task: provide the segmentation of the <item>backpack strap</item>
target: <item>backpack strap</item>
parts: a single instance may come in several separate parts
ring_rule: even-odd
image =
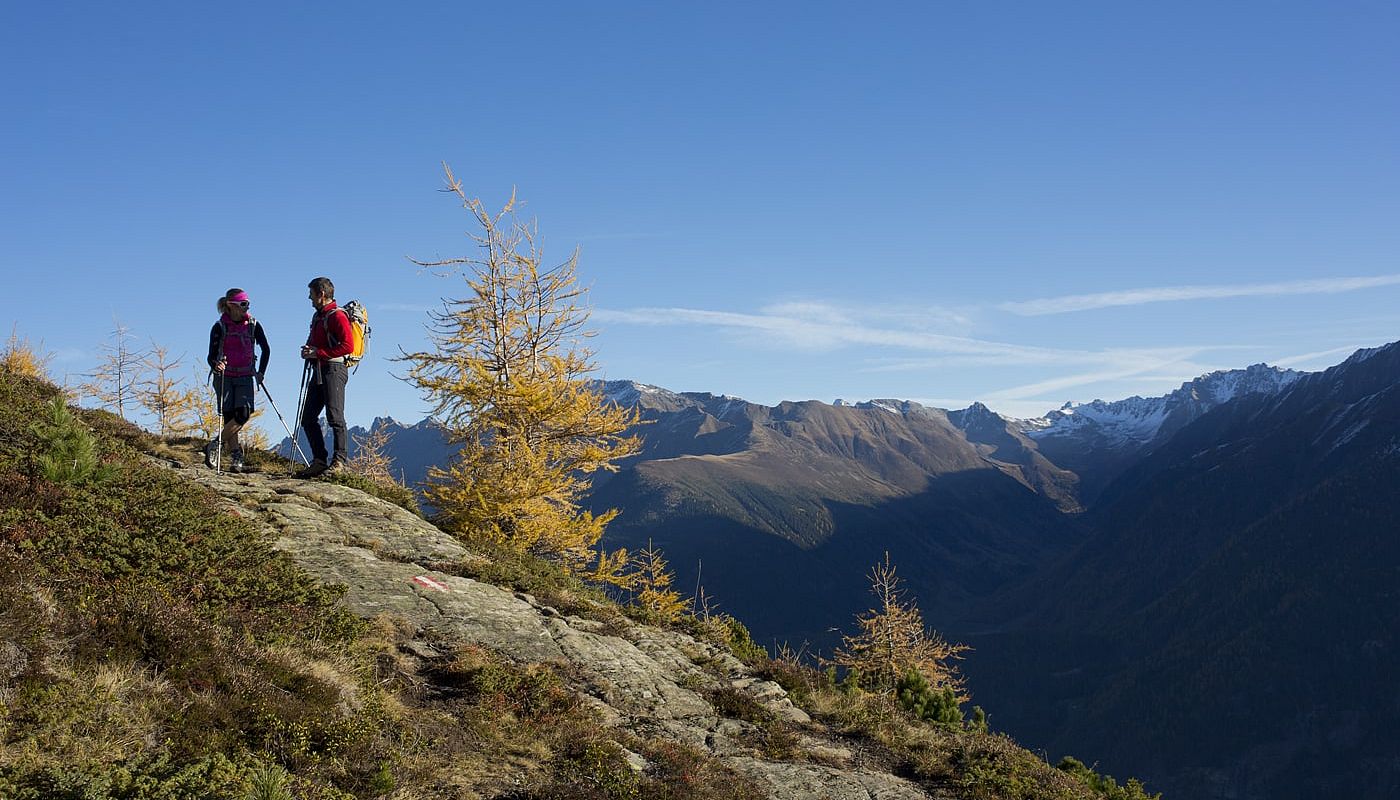
[[[322,322],[326,335],[327,340],[333,349],[340,346],[329,324],[329,319],[334,313],[339,312],[345,314],[347,321],[353,326],[353,321],[343,307],[339,305],[328,314],[321,315]],[[328,360],[329,363],[346,363],[346,358],[343,356]]]
[[[335,339],[334,335],[329,325],[329,317],[336,312],[345,313],[348,321],[349,319],[348,313],[346,313],[343,307],[338,306],[329,314],[325,314],[321,317],[324,329],[326,333],[328,342],[334,347],[338,347],[339,343]]]

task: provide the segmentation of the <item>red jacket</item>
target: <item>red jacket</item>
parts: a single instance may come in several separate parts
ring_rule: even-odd
[[[350,354],[353,350],[353,331],[347,314],[332,301],[313,315],[307,344],[315,348],[318,360],[327,360],[341,357]]]

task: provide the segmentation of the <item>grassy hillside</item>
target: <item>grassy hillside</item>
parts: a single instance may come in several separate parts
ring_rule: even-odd
[[[62,431],[47,423],[55,388],[0,372],[0,698],[0,797],[22,800],[134,798],[334,798],[394,796],[499,797],[529,782],[529,797],[753,797],[753,788],[692,750],[627,741],[656,767],[643,777],[626,765],[620,746],[546,666],[508,664],[485,651],[466,649],[429,664],[396,648],[412,634],[384,619],[367,624],[336,608],[339,589],[317,585],[213,497],[147,462],[124,441],[143,441],[143,434],[105,412],[85,413]],[[86,475],[45,477],[43,457],[75,436],[87,437],[102,469]]]

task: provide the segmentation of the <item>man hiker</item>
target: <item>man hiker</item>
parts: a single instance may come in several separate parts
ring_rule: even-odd
[[[245,471],[244,453],[239,440],[239,433],[254,412],[256,386],[263,382],[271,351],[261,324],[248,313],[250,301],[244,289],[232,288],[215,303],[221,318],[212,326],[207,359],[217,399],[218,411],[224,422],[220,436],[206,446],[204,452],[206,466],[216,468],[221,441],[227,443],[231,458],[228,471],[236,473]],[[255,368],[255,345],[262,351]]]
[[[297,476],[301,478],[315,477],[327,471],[343,469],[348,459],[347,431],[344,412],[345,389],[348,378],[348,368],[344,358],[354,350],[353,333],[348,315],[334,301],[334,285],[328,277],[317,277],[308,284],[310,301],[315,309],[311,322],[308,340],[301,350],[301,355],[311,373],[301,423],[306,432],[313,459]],[[327,463],[327,450],[319,417],[323,409],[333,434],[335,456]]]

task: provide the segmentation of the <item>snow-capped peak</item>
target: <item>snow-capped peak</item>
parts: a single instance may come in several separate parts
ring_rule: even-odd
[[[977,429],[987,430],[1004,429],[1007,423],[1007,419],[980,402],[974,402],[966,408],[961,410],[947,411],[947,418],[957,427],[966,431]]]
[[[662,388],[628,380],[598,381],[596,387],[606,400],[620,406],[627,407],[639,405],[644,398],[675,397],[674,393]]]
[[[1243,369],[1216,371],[1183,383],[1179,388],[1164,396],[1151,398],[1136,396],[1112,402],[1097,399],[1088,403],[1069,403],[1039,418],[1015,421],[1018,429],[1033,438],[1070,435],[1081,431],[1090,432],[1117,443],[1145,443],[1155,439],[1169,420],[1175,420],[1179,426],[1224,403],[1249,394],[1280,392],[1305,373],[1260,363]]]

